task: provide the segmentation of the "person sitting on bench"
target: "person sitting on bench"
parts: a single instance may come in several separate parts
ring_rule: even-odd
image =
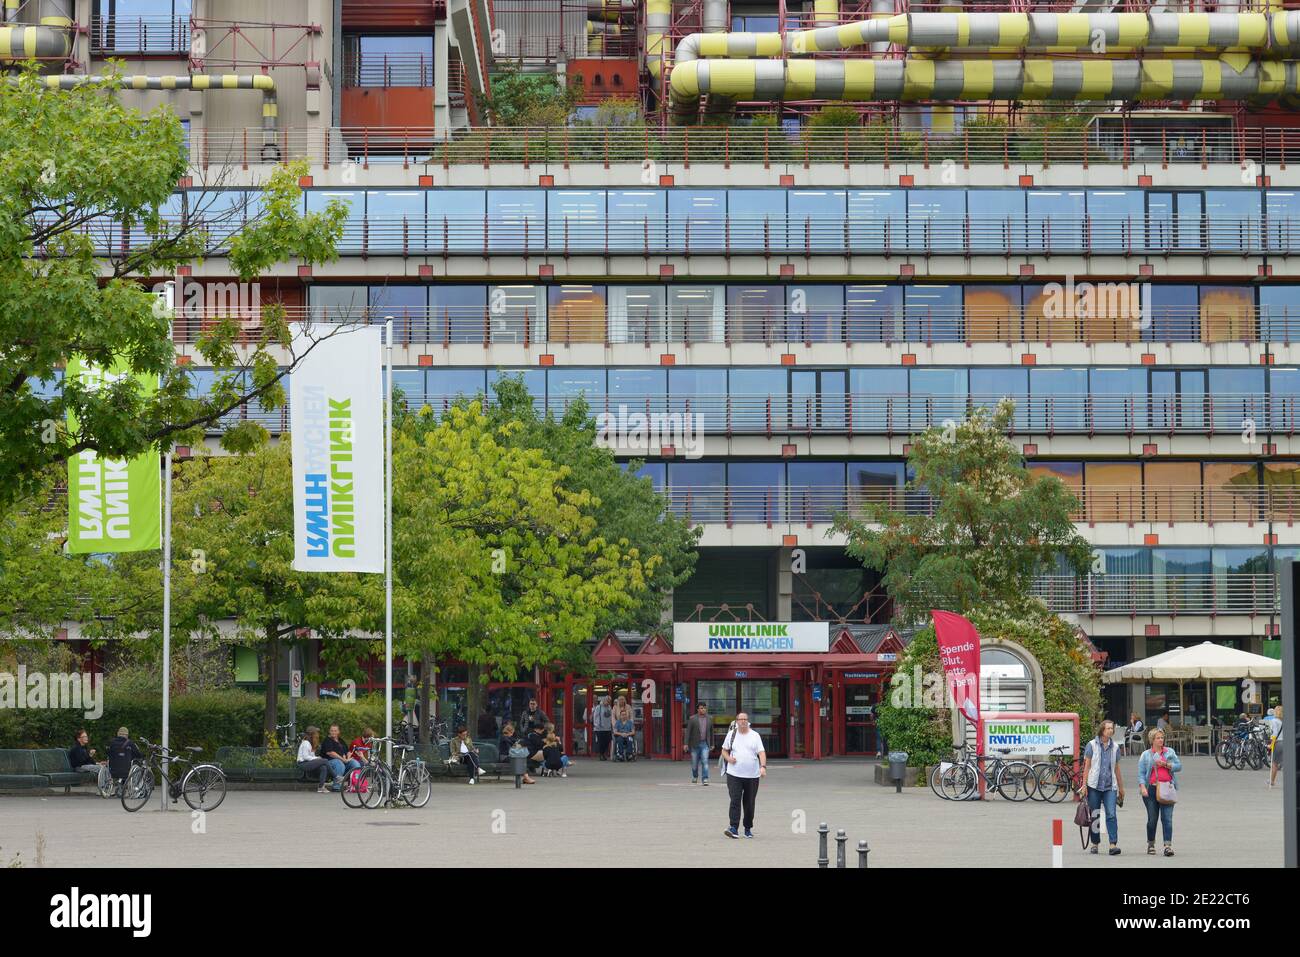
[[[478,750],[474,746],[466,726],[460,726],[457,730],[457,736],[451,743],[452,755],[469,768],[469,783],[474,784],[482,773],[481,764]]]
[[[326,783],[330,770],[329,761],[317,755],[320,738],[320,730],[313,725],[305,730],[297,754],[297,765],[307,779],[314,773],[318,775],[318,786],[317,793],[329,793]]]
[[[87,731],[83,729],[78,732],[73,746],[69,751],[69,761],[72,768],[77,772],[96,773],[97,785],[102,791],[107,788],[111,780],[107,762],[100,762],[96,760],[96,750],[88,748],[89,738]]]

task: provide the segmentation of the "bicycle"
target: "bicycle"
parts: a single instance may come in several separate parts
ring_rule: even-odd
[[[1066,758],[1067,749],[1064,745],[1051,749],[1052,760],[1034,763],[1033,767],[1035,771],[1035,788],[1034,799],[1051,803],[1060,803],[1066,794],[1077,792],[1083,785],[1081,769],[1073,757]]]
[[[1020,759],[1010,760],[1001,756],[971,755],[963,749],[963,760],[950,766],[940,776],[940,786],[950,800],[968,800],[979,796],[979,783],[983,781],[985,791],[998,793],[1005,799],[1015,802],[1020,802],[1029,799],[1035,786],[1034,771],[1028,763]],[[1011,754],[1010,749],[998,749],[998,755]],[[993,766],[986,770],[984,764],[991,761]]]
[[[370,761],[362,768],[351,773],[340,790],[343,802],[347,807],[374,809],[384,805],[395,805],[398,799],[414,808],[423,808],[431,798],[432,782],[425,762],[417,755],[407,757],[407,753],[415,750],[413,744],[393,743],[393,750],[401,756],[400,764],[395,768],[388,764],[379,745],[391,742],[391,737],[367,739],[370,747]]]
[[[1216,763],[1225,770],[1233,768],[1241,770],[1248,766],[1254,770],[1259,770],[1268,765],[1269,760],[1268,743],[1269,732],[1266,726],[1256,720],[1248,723],[1238,725],[1220,741],[1214,752]]]
[[[204,749],[197,747],[185,748],[190,754],[189,758],[161,745],[152,744],[141,737],[146,755],[135,760],[122,783],[120,797],[123,808],[129,812],[137,811],[148,803],[151,798],[158,776],[167,784],[168,793],[174,804],[182,797],[192,810],[208,812],[216,810],[224,800],[226,793],[226,779],[221,767],[212,763],[195,763],[195,756]],[[167,772],[175,764],[187,769],[178,783]]]
[[[273,738],[278,744],[281,749],[292,750],[296,749],[298,742],[298,737],[293,723],[276,724]]]

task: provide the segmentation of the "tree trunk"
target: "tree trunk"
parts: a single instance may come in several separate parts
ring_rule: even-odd
[[[423,656],[420,662],[419,704],[420,714],[422,718],[419,728],[419,743],[426,746],[430,743],[433,718],[430,706],[433,674],[433,665],[427,656]]]
[[[477,719],[482,710],[483,686],[481,679],[483,672],[483,666],[475,664],[467,665],[467,677],[465,723],[470,730],[472,738],[477,730]],[[457,729],[452,729],[453,734]]]
[[[264,722],[264,732],[268,741],[276,741],[276,726],[278,722],[278,677],[279,641],[275,625],[268,625],[267,630],[268,641],[266,655],[266,682]]]

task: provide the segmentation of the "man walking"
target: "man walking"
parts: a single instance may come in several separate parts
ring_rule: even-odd
[[[737,840],[743,804],[744,837],[751,839],[756,797],[760,780],[766,773],[766,753],[760,735],[751,729],[747,713],[741,713],[736,716],[736,729],[723,744],[722,753],[730,800],[729,815],[730,826],[724,831],[724,836]]]
[[[685,732],[686,740],[683,748],[691,757],[691,783],[696,783],[702,769],[703,786],[708,786],[709,768],[709,752],[711,748],[711,720],[708,715],[706,704],[702,702],[697,705],[697,713],[689,718]]]

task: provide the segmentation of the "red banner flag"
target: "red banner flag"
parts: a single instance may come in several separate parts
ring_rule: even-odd
[[[979,720],[980,638],[973,624],[963,616],[945,611],[931,610],[946,682],[954,704],[973,724]]]

